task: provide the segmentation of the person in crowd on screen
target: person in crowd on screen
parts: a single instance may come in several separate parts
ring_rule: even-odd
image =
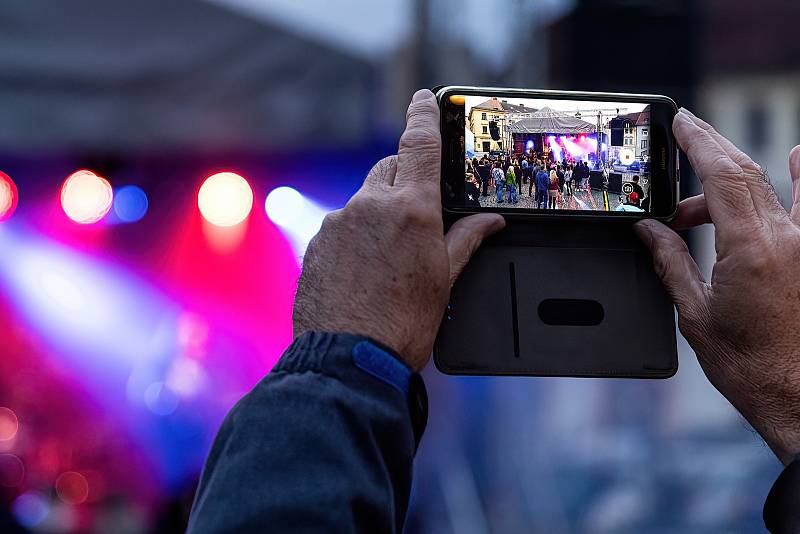
[[[492,171],[492,176],[493,180],[496,190],[496,199],[498,204],[504,203],[505,181],[505,173],[500,162],[496,162]]]
[[[558,196],[560,191],[559,180],[557,172],[554,169],[550,171],[549,178],[549,183],[547,192],[548,196],[547,209],[556,209],[557,205]]]
[[[559,163],[556,167],[556,173],[558,178],[559,186],[559,195],[563,191],[566,183],[565,178],[564,167],[564,163]]]
[[[477,178],[478,178],[481,190],[481,196],[484,197],[488,195],[488,190],[490,179],[490,170],[487,164],[487,160],[485,156],[480,159],[477,168]]]
[[[640,179],[639,175],[634,175],[632,178],[633,191],[637,193],[639,199],[643,199],[645,196],[644,190],[640,184]]]
[[[550,184],[549,177],[549,173],[545,166],[543,166],[538,173],[536,178],[537,198],[537,202],[540,209],[547,209],[548,205],[548,192]]]
[[[460,219],[444,233],[440,193],[441,138],[438,100],[429,90],[415,93],[397,155],[380,160],[369,172],[361,188],[342,209],[329,213],[305,253],[292,316],[294,340],[267,376],[232,408],[217,434],[203,470],[189,520],[188,534],[253,533],[277,530],[291,532],[403,532],[410,499],[414,457],[427,423],[427,399],[421,372],[428,363],[453,284],[484,238],[503,229],[505,222],[499,214],[483,213]],[[636,222],[633,228],[652,253],[654,267],[677,309],[679,326],[711,384],[734,405],[785,467],[770,491],[762,513],[767,529],[774,533],[800,533],[800,328],[786,328],[800,317],[800,275],[800,145],[789,156],[794,202],[789,213],[781,206],[761,167],[703,121],[682,108],[673,121],[673,131],[701,183],[705,193],[682,201],[669,227],[651,218]],[[713,223],[717,256],[712,277],[707,280],[676,231],[708,223]],[[735,459],[722,459],[734,470]]]
[[[640,201],[639,196],[637,192],[633,191],[628,195],[624,197],[624,202],[620,203],[615,209],[615,211],[634,212],[643,212],[644,210],[639,206]]]
[[[517,175],[516,166],[512,164],[509,167],[506,173],[506,178],[505,185],[508,192],[508,202],[512,204],[518,203],[517,184]]]
[[[531,179],[528,186],[528,193],[529,197],[536,198],[536,189],[537,191],[536,183],[536,179],[538,174],[542,169],[541,161],[539,159],[535,159],[531,171]]]
[[[522,175],[519,186],[520,192],[530,177],[530,170],[531,166],[527,155],[523,155],[520,162],[520,166],[522,173]]]
[[[573,174],[572,165],[568,164],[565,168],[564,173],[564,179],[565,183],[564,190],[564,195],[568,196],[572,195],[573,189],[573,180],[572,182]]]
[[[465,206],[471,208],[480,208],[480,191],[478,182],[474,174],[469,173],[466,178],[464,196]]]

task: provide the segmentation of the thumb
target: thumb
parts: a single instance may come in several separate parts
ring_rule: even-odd
[[[683,318],[691,317],[700,309],[706,298],[706,283],[698,266],[691,256],[685,242],[673,231],[658,221],[648,219],[635,223],[634,229],[639,237],[649,249],[653,257],[654,268]]]
[[[789,215],[795,224],[800,224],[800,145],[793,147],[789,155],[789,166],[792,182],[793,204]]]
[[[449,230],[444,238],[450,265],[450,286],[452,286],[461,272],[484,239],[505,227],[505,219],[499,214],[484,213],[463,218],[457,221]]]

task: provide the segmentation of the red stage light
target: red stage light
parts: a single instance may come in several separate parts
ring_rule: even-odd
[[[10,408],[0,407],[0,441],[8,441],[13,439],[16,435],[18,430],[19,424],[17,416]]]
[[[80,170],[68,176],[63,185],[61,191],[61,204],[64,211],[70,219],[80,224],[91,224],[100,221],[110,210],[113,200],[113,189],[106,179],[88,170]]]
[[[61,500],[67,504],[81,504],[88,498],[89,488],[86,478],[80,473],[73,471],[69,471],[61,474],[57,479],[55,484],[56,492]]]
[[[18,192],[16,186],[9,176],[4,173],[0,172],[0,221],[6,220],[11,217],[17,207],[18,199]]]

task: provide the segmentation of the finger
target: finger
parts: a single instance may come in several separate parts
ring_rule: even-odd
[[[789,165],[792,182],[793,203],[790,214],[791,218],[796,224],[800,224],[800,145],[793,147],[789,155]]]
[[[676,231],[689,229],[698,226],[712,222],[708,209],[704,195],[700,194],[681,201],[678,206],[675,218],[669,222],[669,226]]]
[[[729,239],[746,238],[741,229],[752,229],[760,223],[748,188],[744,181],[743,171],[725,152],[709,133],[698,126],[684,112],[678,112],[673,123],[673,131],[678,142],[684,151],[703,186],[709,213],[716,227],[716,233],[722,246]]]
[[[647,219],[634,224],[634,229],[640,238],[651,251],[655,270],[678,309],[680,314],[685,314],[690,317],[702,307],[706,297],[706,283],[700,270],[692,258],[684,241],[673,231],[659,222],[651,219]]]
[[[381,186],[392,186],[394,183],[397,165],[397,155],[392,155],[382,159],[375,164],[370,171],[367,176],[364,183],[364,187]]]
[[[732,142],[718,132],[710,125],[684,108],[680,109],[698,126],[707,132],[720,146],[731,159],[735,163],[746,172],[743,176],[751,194],[755,208],[763,216],[775,216],[785,218],[786,212],[777,198],[764,170]]]
[[[441,154],[441,141],[438,104],[433,94],[427,90],[420,90],[415,93],[407,113],[407,123],[406,128],[400,139],[399,145],[395,185],[424,191],[429,199],[434,195],[437,204],[441,202],[439,190]]]
[[[450,286],[452,286],[474,253],[479,247],[483,240],[505,227],[505,220],[499,214],[485,213],[463,218],[457,221],[450,229],[445,236],[445,243],[449,258],[450,268]]]

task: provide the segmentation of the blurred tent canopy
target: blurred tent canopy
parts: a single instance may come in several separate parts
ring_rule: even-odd
[[[560,112],[546,106],[532,114],[530,118],[525,118],[518,121],[508,127],[508,130],[513,133],[551,133],[555,134],[584,133],[594,132],[597,128],[592,124],[570,115],[564,112]]]
[[[362,140],[370,131],[369,97],[375,69],[365,60],[288,32],[284,29],[211,3],[193,0],[110,2],[103,0],[73,0],[65,2],[38,0],[0,2],[0,100],[4,112],[0,124],[0,152],[27,152],[45,150],[96,149],[110,150],[191,148],[200,149],[284,148],[303,143],[308,148],[334,134],[338,145]]]

